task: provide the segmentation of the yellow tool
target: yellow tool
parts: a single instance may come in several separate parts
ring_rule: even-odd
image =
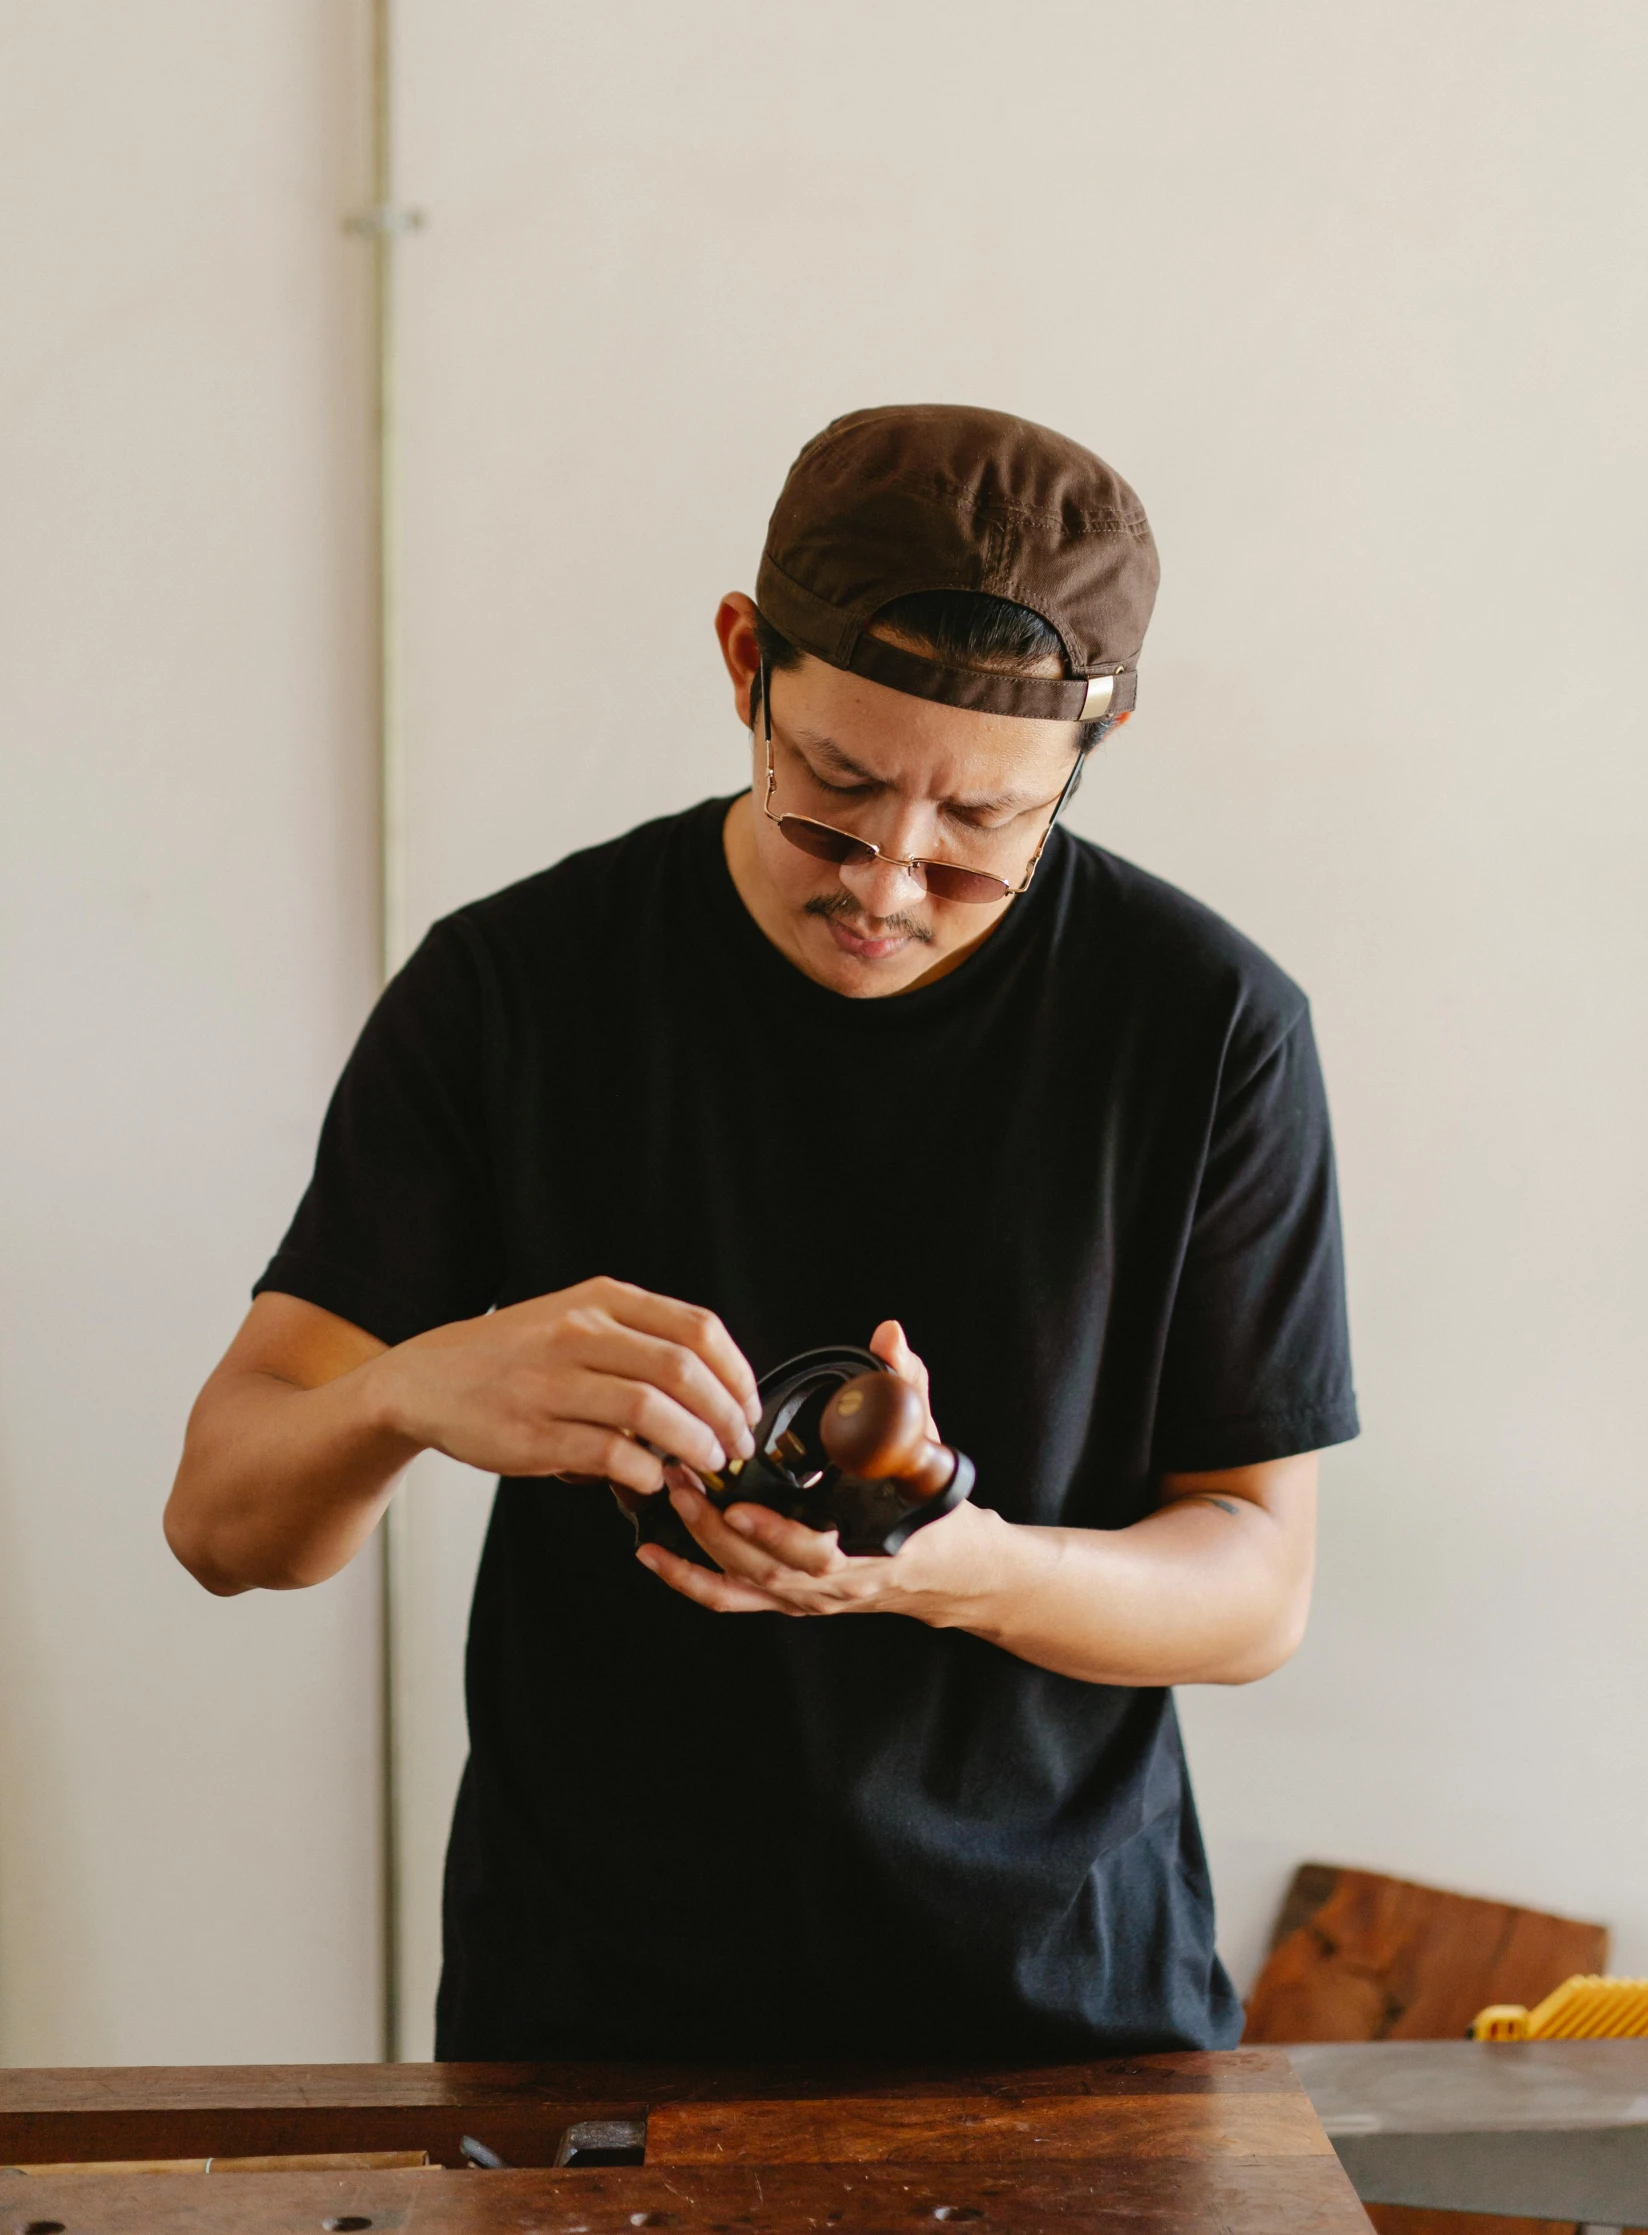
[[[1479,2013],[1470,2027],[1470,2038],[1500,2042],[1551,2039],[1648,2036],[1648,1979],[1616,1979],[1592,1975],[1573,1975],[1531,2010],[1521,2005],[1491,2005]]]

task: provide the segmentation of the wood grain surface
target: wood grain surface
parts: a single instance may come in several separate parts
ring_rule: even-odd
[[[1011,2093],[1272,2092],[1298,2086],[1287,2056],[1277,2048],[1247,2047],[1235,2052],[1187,2052],[1108,2058],[1061,2065],[881,2064],[864,2060],[748,2064],[688,2062],[405,2063],[29,2068],[0,2068],[0,2119],[38,2111],[74,2111],[356,2107],[417,2108],[536,2102],[635,2102],[881,2094]]]
[[[1368,2235],[1368,2223],[1334,2158],[1297,2157],[1240,2162],[1117,2161],[1098,2170],[1079,2166],[980,2168],[810,2166],[778,2169],[718,2166],[682,2171],[646,2168],[553,2172],[385,2174],[347,2179],[303,2174],[219,2182],[179,2175],[95,2183],[31,2184],[26,2210],[0,2199],[0,2229],[55,2221],[72,2235],[315,2235],[320,2228],[369,2227],[377,2235],[635,2235],[638,2229],[712,2230],[721,2235],[936,2235],[962,2228],[970,2235],[1347,2235]]]
[[[1020,2070],[823,2067],[788,2070],[697,2066],[307,2067],[0,2074],[0,2161],[249,2155],[280,2150],[423,2148],[447,2170],[249,2173],[226,2181],[199,2174],[0,2176],[0,2235],[315,2235],[315,2231],[415,2230],[427,2235],[627,2235],[653,2228],[711,2235],[936,2235],[949,2226],[1003,2235],[1369,2235],[1368,2222],[1285,2056],[1261,2049],[1222,2056],[1137,2057]],[[647,2119],[648,2160],[642,2167],[551,2169],[565,2126],[604,2115]],[[475,2134],[520,2169],[492,2173],[457,2169],[459,2135]]]
[[[800,2103],[771,2101],[665,2105],[653,2111],[648,2124],[647,2163],[674,2167],[752,2161],[765,2165],[884,2162],[1095,2161],[1117,2157],[1197,2159],[1331,2155],[1331,2146],[1307,2098],[1292,2092],[1246,2096],[1048,2095],[1016,2100],[982,2096],[918,2097],[851,2097]]]
[[[1365,2207],[1377,2235],[1583,2235],[1574,2221],[1557,2222],[1382,2205]]]
[[[939,2097],[964,2093],[1018,2102],[1045,2095],[1218,2096],[1300,2092],[1285,2055],[1272,2048],[1220,2054],[1192,2053],[1015,2069],[877,2067],[863,2063],[788,2067],[604,2064],[0,2069],[0,2163],[423,2148],[440,2163],[459,2165],[459,2137],[471,2132],[515,2165],[551,2165],[563,2129],[576,2118],[642,2117],[657,2106],[678,2101],[828,2101],[846,2096]]]
[[[1298,1870],[1279,1919],[1274,1945],[1250,1999],[1244,2039],[1251,2043],[1460,2038],[1479,2010],[1496,2001],[1532,2005],[1573,1973],[1605,1971],[1609,1938],[1603,1926],[1459,1894],[1369,1872],[1308,1863]]]

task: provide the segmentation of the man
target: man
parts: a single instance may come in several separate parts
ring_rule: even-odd
[[[807,446],[778,499],[753,601],[725,598],[717,631],[752,755],[752,790],[645,827],[439,923],[378,1005],[338,1087],[304,1205],[194,1413],[166,1525],[177,1555],[215,1592],[321,1581],[365,1543],[410,1457],[431,1446],[502,1477],[474,1602],[467,1672],[471,1744],[448,1860],[438,2054],[458,2058],[852,2052],[1060,2056],[1231,2043],[1240,2015],[1214,1951],[1210,1892],[1168,1686],[1259,1678],[1294,1651],[1309,1600],[1316,1451],[1354,1433],[1328,1125],[1304,997],[1262,954],[1194,902],[1057,826],[1097,735],[1131,710],[1157,560],[1138,499],[1101,460],[1051,431],[985,411],[923,407],[855,413]],[[717,1514],[694,1473],[750,1452],[757,1376],[805,1348],[864,1339],[922,1391],[979,1472],[976,1498],[876,1560],[748,1504]],[[704,1562],[642,1546],[602,1481],[672,1500]],[[636,668],[613,683],[642,715],[657,699],[638,631]]]

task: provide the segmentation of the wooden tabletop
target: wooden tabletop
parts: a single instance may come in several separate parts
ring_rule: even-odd
[[[0,2071],[0,2165],[427,2149],[433,2170],[224,2174],[0,2175],[0,2235],[135,2235],[172,2227],[198,2235],[307,2235],[316,2229],[566,2235],[628,2235],[648,2227],[723,2235],[935,2235],[949,2223],[978,2222],[969,2235],[1057,2230],[1062,2235],[1367,2235],[1368,2221],[1284,2053],[1263,2049],[1104,2061],[1026,2070],[567,2065],[437,2065]],[[630,2121],[643,2163],[556,2167],[569,2128],[592,2122]],[[459,2170],[461,2136],[472,2135],[510,2163],[509,2171]]]

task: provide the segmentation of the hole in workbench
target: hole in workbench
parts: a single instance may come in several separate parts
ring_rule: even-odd
[[[65,2235],[65,2222],[48,2219],[36,2219],[23,2224],[22,2235]]]
[[[577,2122],[565,2130],[555,2157],[556,2168],[640,2165],[645,2159],[646,2124],[644,2120],[590,2120]]]
[[[348,2235],[356,2235],[356,2231],[371,2229],[372,2223],[371,2217],[359,2215],[340,2215],[325,2219],[321,2224],[327,2235]]]
[[[650,2210],[629,2213],[629,2224],[636,2228],[673,2226],[679,2224],[679,2216],[666,2211]]]

